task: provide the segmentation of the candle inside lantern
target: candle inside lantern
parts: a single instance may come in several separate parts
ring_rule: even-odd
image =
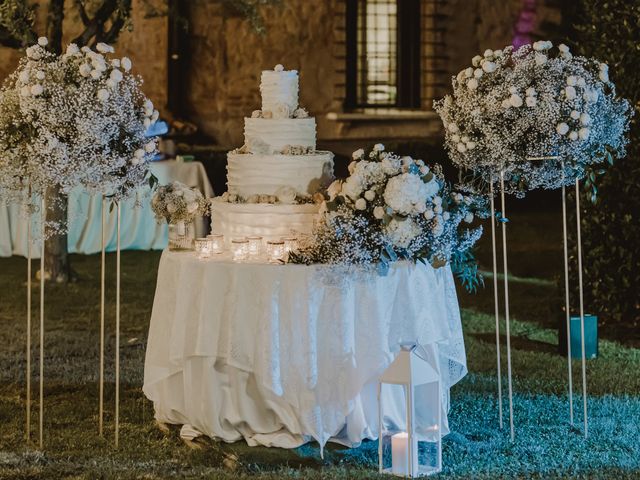
[[[249,241],[243,238],[238,238],[236,239],[232,239],[231,244],[231,248],[234,261],[240,261],[245,260],[248,254],[248,247]]]
[[[285,237],[287,238],[283,238],[284,246],[286,253],[297,250],[298,246],[298,241],[296,237]]]
[[[267,241],[267,252],[270,261],[276,262],[284,259],[285,253],[285,245],[283,241]]]
[[[198,258],[203,259],[209,258],[210,254],[209,241],[207,238],[196,238],[195,241],[195,250],[198,256]]]
[[[403,476],[409,475],[409,437],[407,432],[401,432],[391,436],[392,458],[392,474]],[[412,464],[413,466],[412,474],[415,475],[418,473],[418,446],[417,437],[412,436],[413,452]]]
[[[262,248],[262,236],[247,236],[248,244],[248,252],[250,256],[257,256],[261,254]]]

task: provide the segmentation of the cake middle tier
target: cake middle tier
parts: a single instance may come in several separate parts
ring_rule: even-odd
[[[315,150],[316,144],[316,125],[315,118],[311,117],[307,118],[283,118],[279,119],[271,118],[245,118],[245,127],[244,132],[246,148],[252,153],[263,154],[267,154],[282,153],[285,147],[299,146]]]
[[[333,179],[333,153],[324,151],[317,151],[311,154],[297,155],[269,155],[228,153],[227,184],[229,193],[238,195],[245,198],[255,195],[275,195],[278,189],[282,187],[290,187],[294,189],[301,195],[313,194],[327,187]]]

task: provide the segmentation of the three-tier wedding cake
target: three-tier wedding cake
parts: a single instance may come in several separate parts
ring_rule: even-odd
[[[228,153],[227,180],[228,191],[223,195],[212,200],[212,232],[224,234],[227,239],[250,236],[260,236],[268,240],[294,235],[305,235],[311,233],[318,213],[323,191],[333,179],[333,153],[316,150],[316,120],[298,105],[298,71],[292,70],[288,71],[278,64],[275,69],[262,72],[260,89],[263,109],[254,111],[250,118],[245,118],[244,146]]]

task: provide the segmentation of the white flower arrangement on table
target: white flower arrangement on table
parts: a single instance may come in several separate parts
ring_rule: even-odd
[[[562,161],[538,161],[531,158],[556,156],[564,162],[564,184],[569,185],[577,178],[581,178],[595,165],[625,155],[626,134],[632,112],[627,101],[616,97],[615,86],[609,79],[608,66],[593,59],[572,55],[567,46],[561,44],[555,49],[550,41],[540,41],[515,50],[511,45],[502,50],[488,50],[472,59],[472,65],[453,78],[453,94],[433,104],[442,119],[445,129],[446,146],[454,164],[473,171],[486,181],[495,181],[500,170],[504,170],[508,191],[520,194],[538,187],[553,189],[563,185]]]
[[[177,181],[170,184],[158,187],[151,201],[151,206],[158,222],[165,220],[168,224],[190,223],[198,217],[208,215],[209,213],[209,203],[198,189],[189,187]]]
[[[314,236],[291,257],[291,261],[297,263],[319,263],[358,265],[377,264],[384,272],[391,262],[400,259],[427,261],[436,267],[466,255],[482,234],[482,226],[461,227],[462,223],[471,224],[476,216],[486,217],[486,207],[483,199],[453,191],[445,182],[439,164],[431,168],[422,161],[385,152],[383,144],[376,144],[367,157],[362,149],[353,153],[353,161],[349,166],[350,176],[344,180],[336,180],[328,189],[328,200],[322,209],[323,217],[316,228]],[[472,283],[477,271],[473,266],[466,265],[464,275],[472,273],[467,279]]]
[[[64,194],[79,186],[92,193],[106,194],[118,200],[129,195],[138,187],[155,179],[149,174],[148,162],[156,152],[156,140],[147,138],[144,133],[158,118],[158,113],[141,90],[142,80],[131,73],[132,63],[128,58],[109,57],[114,52],[113,48],[103,43],[98,44],[95,51],[87,47],[78,48],[75,44],[70,44],[62,55],[57,55],[46,49],[47,39],[42,37],[36,45],[28,47],[15,72],[9,76],[0,92],[0,190],[8,197],[24,198],[24,192],[29,186],[33,192],[41,192],[50,187],[59,187]]]

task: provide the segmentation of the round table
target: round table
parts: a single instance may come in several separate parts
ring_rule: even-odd
[[[442,387],[443,434],[449,433],[446,420],[449,403],[449,388],[466,374],[466,360],[454,280],[448,267],[436,269],[428,265],[397,261],[383,277],[374,270],[323,265],[277,265],[256,262],[234,263],[224,254],[205,261],[190,252],[163,252],[160,263],[145,360],[144,393],[154,404],[157,421],[183,425],[183,435],[192,437],[201,434],[231,442],[245,438],[248,444],[292,448],[314,439],[323,447],[328,440],[355,447],[363,440],[378,438],[376,380],[395,358],[402,342],[413,341],[434,352]],[[383,398],[385,405],[395,403],[399,411],[404,399]],[[420,424],[420,408],[434,408],[416,399],[417,419]],[[390,420],[400,424],[401,414]]]

